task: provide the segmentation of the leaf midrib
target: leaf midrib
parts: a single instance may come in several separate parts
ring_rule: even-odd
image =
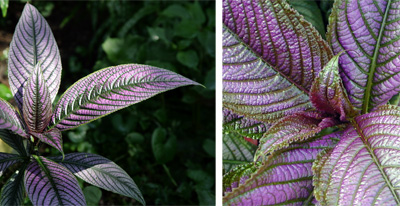
[[[379,31],[378,38],[376,43],[374,52],[368,74],[368,77],[364,99],[362,107],[362,114],[364,114],[368,113],[369,109],[370,107],[371,109],[371,91],[374,83],[373,80],[377,65],[377,59],[379,54],[379,50],[381,45],[381,43],[383,36],[383,32],[384,32],[387,19],[389,10],[390,10],[391,0],[388,0],[383,18],[381,24],[380,30]]]
[[[364,135],[363,131],[355,119],[352,119],[351,122],[352,126],[354,127],[368,152],[376,166],[383,178],[388,188],[392,194],[398,206],[399,204],[400,206],[400,198],[397,194],[394,187],[388,178],[388,176],[384,170],[383,171],[383,167],[378,158],[375,154],[373,148],[372,150],[371,146],[367,140],[368,138]]]

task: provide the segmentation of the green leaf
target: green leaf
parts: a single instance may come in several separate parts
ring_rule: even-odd
[[[0,205],[22,205],[24,197],[24,183],[23,179],[26,167],[29,164],[25,163],[18,169],[14,173],[7,181],[3,186],[1,190],[0,199]]]
[[[184,65],[190,68],[195,69],[196,69],[197,66],[199,62],[199,59],[197,53],[193,50],[186,50],[188,51],[178,52],[177,55],[177,60]]]
[[[5,17],[6,17],[8,7],[9,3],[9,0],[0,0],[0,7],[4,18]]]
[[[166,129],[162,128],[158,128],[156,129],[155,129],[152,135],[152,147],[153,153],[157,162],[161,164],[164,164],[170,161],[174,158],[176,152],[176,148],[177,142],[176,137],[173,135],[167,135],[167,133]],[[169,136],[169,138],[166,137]]]
[[[86,201],[88,205],[97,205],[99,202],[102,196],[102,192],[99,188],[92,186],[88,186],[83,189],[83,193],[85,197]]]
[[[325,40],[325,32],[326,34],[325,26],[323,21],[322,14],[317,4],[317,2],[308,0],[289,0],[289,4],[294,8],[302,15],[303,15],[305,19],[311,23],[318,31]]]
[[[1,98],[7,101],[11,99],[13,96],[10,89],[5,85],[4,84],[0,84],[0,98]]]

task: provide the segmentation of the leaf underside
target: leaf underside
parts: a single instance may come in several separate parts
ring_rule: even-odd
[[[19,21],[16,27],[10,46],[8,66],[9,70],[9,77],[11,90],[21,111],[23,102],[23,87],[26,82],[33,71],[35,66],[39,63],[42,65],[43,76],[48,88],[52,103],[54,100],[58,91],[61,79],[61,60],[56,41],[47,22],[35,7],[28,3],[25,6]]]
[[[68,129],[76,127],[94,120],[115,111],[145,100],[155,95],[181,86],[190,85],[199,85],[199,84],[182,76],[170,71],[145,65],[130,64],[111,67],[98,71],[83,78],[70,87],[59,100],[56,106],[53,117],[53,125],[62,131]]]
[[[396,1],[356,0],[337,0],[334,5],[328,29],[327,38],[331,44],[335,54],[344,51],[340,58],[340,64],[341,68],[340,73],[345,87],[349,94],[349,98],[353,105],[365,114],[373,108],[386,103],[391,97],[400,92],[400,67],[398,66],[400,49],[399,45],[400,35],[399,23],[400,15],[400,2]]]
[[[224,131],[229,131],[236,132],[246,137],[250,138],[257,139],[261,138],[263,134],[267,131],[270,126],[270,124],[248,118],[242,115],[238,115],[229,110],[225,108],[223,108],[223,121],[224,121],[223,125]]]
[[[141,193],[139,189],[136,185],[134,181],[129,176],[126,172],[113,162],[101,156],[93,154],[85,153],[71,153],[65,155],[64,159],[63,161],[61,156],[52,158],[52,159],[65,167],[72,172],[78,177],[86,182],[106,190],[110,191],[133,198],[137,200],[145,206],[145,202]]]
[[[239,165],[244,164],[251,162],[252,162],[255,150],[256,150],[256,146],[246,141],[245,141],[243,137],[235,133],[228,133],[223,135],[223,166],[226,172],[228,172],[232,169]]]
[[[308,199],[311,194],[313,189],[312,184],[312,164],[318,153],[325,149],[332,147],[334,145],[329,134],[323,137],[314,138],[300,144],[293,144],[286,148],[280,150],[269,156],[267,160],[260,166],[254,174],[242,184],[235,188],[224,197],[224,205],[273,205],[280,204],[284,205],[291,204],[301,204]]]
[[[293,113],[311,108],[309,101],[308,94],[313,79],[333,55],[327,44],[313,27],[307,22],[283,0],[271,1],[238,1],[224,0],[223,7],[223,105],[234,112],[252,119],[269,122]]]
[[[71,172],[65,168],[43,157],[36,157],[28,166],[25,172],[24,180],[25,184],[25,189],[31,202],[35,205],[87,205],[82,191],[79,186],[78,182]]]
[[[313,170],[318,178],[315,182],[316,197],[321,204],[334,205],[353,205],[357,204],[362,205],[396,205],[400,204],[400,124],[400,108],[396,106],[382,106],[369,113],[356,117],[344,132],[339,142],[333,150],[327,152],[327,155],[319,157]]]

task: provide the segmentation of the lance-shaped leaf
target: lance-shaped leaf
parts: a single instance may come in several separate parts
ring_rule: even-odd
[[[62,165],[67,168],[72,172],[78,177],[86,182],[106,190],[110,191],[133,198],[137,200],[145,206],[145,202],[141,193],[139,189],[134,182],[129,176],[126,172],[113,162],[101,156],[93,154],[85,153],[69,153],[71,154],[66,154],[64,160],[62,160],[62,156],[52,158],[53,160],[58,162]]]
[[[40,62],[41,64],[44,79],[49,90],[51,102],[53,102],[57,94],[59,88],[61,75],[61,60],[56,42],[50,28],[45,19],[41,15],[35,7],[28,3],[25,6],[19,21],[16,27],[13,38],[10,45],[9,58],[8,62],[10,86],[18,105],[22,110],[23,96],[22,94],[24,85],[33,71],[35,66]]]
[[[43,76],[41,68],[40,63],[38,63],[32,72],[24,87],[23,102],[23,114],[25,122],[30,131],[35,132],[42,132],[48,125],[50,121],[52,113],[52,105],[49,92]]]
[[[340,141],[333,150],[327,153],[328,157],[321,156],[313,170],[319,178],[316,184],[316,197],[322,204],[333,205],[400,205],[400,112],[400,108],[396,106],[381,106],[372,112],[356,117],[352,123],[344,132]]]
[[[321,113],[313,111],[315,112],[303,112],[288,116],[281,119],[268,130],[260,140],[259,146],[255,155],[254,159],[257,160],[261,157],[263,159],[266,155],[271,154],[276,150],[287,147],[290,144],[296,142],[301,142],[313,137],[318,133],[322,131],[322,129],[334,126],[339,122],[330,117],[324,117]]]
[[[17,169],[14,173],[7,181],[4,185],[1,190],[0,199],[0,205],[22,205],[24,198],[24,178],[25,170],[28,164],[26,161],[18,170]]]
[[[384,104],[394,95],[400,92],[400,74],[399,59],[400,47],[398,46],[400,38],[400,30],[399,22],[400,14],[397,12],[400,8],[400,4],[396,1],[358,0],[337,0],[334,5],[330,19],[330,24],[328,29],[327,38],[336,54],[343,51],[345,52],[340,58],[339,62],[341,67],[340,73],[345,87],[349,95],[350,100],[356,108],[362,110],[362,113],[366,113],[371,109],[379,105]]]
[[[15,154],[4,153],[0,152],[0,177],[1,177],[6,169],[12,165],[13,165],[18,162],[23,160],[25,158]]]
[[[249,163],[247,162],[252,162],[255,150],[256,150],[256,146],[252,144],[247,141],[241,136],[236,133],[225,133],[223,136],[223,165],[226,172],[228,172],[235,167],[239,165]]]
[[[54,124],[58,129],[63,130],[69,129],[94,120],[115,111],[147,99],[155,95],[181,86],[190,85],[199,85],[199,84],[173,72],[163,69],[144,65],[130,64],[111,67],[98,71],[85,77],[77,82],[68,89],[59,100],[55,109],[53,117]]]
[[[34,205],[87,205],[82,191],[79,186],[78,182],[70,171],[58,164],[43,157],[33,156],[35,160],[29,164],[25,172],[24,180],[25,188],[29,198]]]
[[[261,162],[257,162],[253,163],[254,162],[248,162],[250,163],[243,164],[239,166],[238,166],[227,173],[223,175],[223,187],[224,193],[227,193],[232,192],[232,189],[236,188],[240,185],[245,183],[246,180],[250,178],[251,174],[252,174],[261,166]]]
[[[259,121],[248,118],[242,115],[238,115],[229,110],[225,108],[223,108],[223,118],[224,124],[223,122],[224,131],[234,131],[240,134],[249,138],[258,139],[266,132],[270,125],[264,122]]]
[[[293,144],[288,147],[278,151],[268,157],[266,161],[251,177],[238,187],[234,189],[224,197],[224,204],[229,205],[276,205],[301,204],[312,196],[312,163],[315,159],[320,151],[332,147],[334,142],[330,139],[330,135],[311,139],[300,144]]]
[[[20,118],[19,118],[17,113],[9,103],[0,98],[0,129],[6,129],[11,131],[22,136],[27,136],[20,122]]]
[[[353,117],[358,113],[353,107],[348,99],[346,91],[343,86],[339,73],[338,67],[339,63],[338,62],[340,54],[338,54],[329,61],[318,75],[319,76],[315,79],[310,92],[310,97],[311,101],[316,108],[321,111],[334,115],[339,115],[341,121],[346,121],[346,117]]]
[[[316,30],[283,0],[265,1],[244,1],[224,0],[223,5],[224,9],[223,16],[223,105],[234,112],[256,120],[270,122],[284,116],[311,108],[308,96],[312,81],[324,65],[328,62],[332,55],[328,45],[321,37]]]
[[[27,156],[27,154],[23,141],[22,137],[8,130],[2,129],[0,129],[0,139],[2,140],[8,145],[15,150],[21,155],[23,156]]]
[[[55,148],[61,152],[64,155],[62,144],[62,136],[61,131],[56,128],[54,128],[50,130],[42,133],[36,133],[32,132],[32,135],[40,140],[45,143]]]

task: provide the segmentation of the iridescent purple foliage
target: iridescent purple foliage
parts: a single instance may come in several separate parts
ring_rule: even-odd
[[[229,168],[224,178],[224,205],[306,205],[310,204],[329,205],[400,205],[400,108],[397,101],[389,101],[400,92],[399,56],[400,52],[400,2],[380,0],[335,0],[330,17],[326,42],[318,33],[310,23],[284,0],[247,1],[243,0],[223,0],[223,80],[224,136],[232,133],[259,139],[258,149],[251,150],[247,147],[238,144],[242,142],[230,139],[223,140],[237,143],[234,148],[242,149],[247,159],[232,159],[232,147],[224,147],[224,159],[226,152],[228,158],[223,168]],[[262,130],[256,130],[259,125],[267,126]],[[251,151],[253,155],[253,161],[248,161]]]
[[[61,97],[53,108],[53,104],[60,85],[62,68],[60,54],[54,37],[48,24],[35,7],[27,2],[18,23],[10,46],[9,59],[9,77],[11,89],[17,104],[17,109],[4,100],[0,99],[0,138],[19,154],[0,153],[0,177],[9,168],[14,165],[14,173],[1,190],[0,199],[0,205],[21,205],[26,193],[34,205],[85,205],[86,201],[82,191],[78,184],[77,177],[88,183],[110,191],[136,199],[140,203],[145,205],[145,201],[138,187],[129,175],[121,168],[113,162],[98,155],[83,153],[64,154],[62,144],[62,135],[61,131],[77,127],[121,109],[150,98],[160,93],[183,86],[199,84],[171,71],[146,65],[128,64],[106,68],[91,74],[83,78],[69,88]],[[50,145],[62,153],[59,157],[44,157],[39,154],[38,149],[40,142]]]

